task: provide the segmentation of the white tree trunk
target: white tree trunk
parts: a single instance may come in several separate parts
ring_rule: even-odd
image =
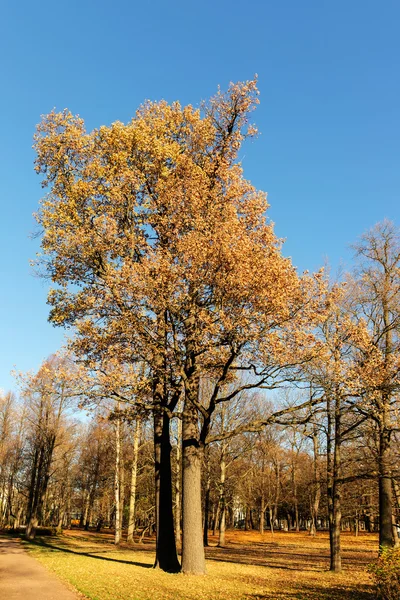
[[[135,507],[136,493],[137,473],[138,455],[139,445],[141,426],[141,421],[137,417],[135,427],[133,449],[133,454],[131,472],[130,497],[129,510],[128,530],[127,537],[127,541],[131,543],[133,542],[133,536],[135,524]]]

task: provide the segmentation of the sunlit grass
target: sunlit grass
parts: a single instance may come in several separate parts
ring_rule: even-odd
[[[207,576],[172,575],[153,569],[154,553],[144,546],[114,548],[109,536],[98,536],[77,532],[57,538],[46,538],[28,546],[29,550],[40,562],[91,600],[288,600],[357,600],[373,598],[370,576],[365,571],[365,564],[373,559],[376,547],[376,538],[346,538],[344,544],[351,552],[346,570],[339,576],[326,571],[327,536],[312,538],[303,533],[266,535],[262,538],[256,533],[227,533],[228,545],[226,549],[210,548],[207,552]]]

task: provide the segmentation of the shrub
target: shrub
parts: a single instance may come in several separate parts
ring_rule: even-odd
[[[377,598],[381,600],[400,600],[400,546],[390,548],[383,548],[377,562],[369,566],[369,570],[373,575],[377,591]]]

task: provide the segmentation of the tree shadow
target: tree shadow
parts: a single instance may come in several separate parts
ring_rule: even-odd
[[[329,553],[328,549],[315,548],[303,550],[287,546],[258,545],[249,547],[232,544],[227,544],[224,548],[206,547],[206,556],[208,560],[264,567],[297,571],[323,572],[329,570]],[[343,553],[344,570],[362,569],[374,559],[374,553],[362,551],[358,553],[345,549]]]
[[[49,549],[51,551],[66,553],[83,556],[95,559],[137,566],[144,568],[153,568],[153,565],[146,563],[139,562],[120,559],[107,557],[98,555],[110,551],[107,549],[103,549],[96,551],[92,551],[86,552],[69,548],[64,545],[59,546],[42,539],[36,539],[29,541],[24,541],[25,544],[29,546],[35,546]]]
[[[329,564],[324,556],[313,556],[313,563],[305,561],[303,555],[294,554],[290,556],[290,561],[281,556],[273,556],[266,554],[260,556],[255,553],[236,552],[232,553],[228,550],[224,553],[223,551],[218,553],[206,552],[206,559],[216,562],[221,562],[254,566],[264,567],[272,569],[281,569],[293,571],[326,571]]]
[[[281,592],[274,590],[273,592],[262,594],[247,594],[243,596],[243,600],[296,600],[371,600],[376,598],[373,588],[368,590],[363,586],[364,589],[358,590],[346,588],[334,587],[323,587],[313,584],[306,585],[303,581],[300,586],[289,591],[282,589]],[[292,588],[294,587],[292,582]]]
[[[19,541],[20,543],[20,538],[16,536],[11,537],[1,534],[0,537],[0,554],[16,554],[21,551]]]

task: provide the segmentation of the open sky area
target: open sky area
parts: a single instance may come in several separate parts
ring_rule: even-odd
[[[328,259],[334,269],[351,267],[352,254],[349,246],[364,231],[386,217],[399,225],[400,153],[400,44],[399,39],[400,5],[399,1],[345,0],[285,0],[280,2],[269,0],[204,0],[200,2],[177,0],[148,2],[88,0],[22,2],[2,2],[0,10],[0,51],[2,90],[0,97],[0,192],[1,204],[0,388],[16,388],[10,370],[37,369],[42,360],[60,347],[65,333],[47,324],[47,283],[34,277],[28,264],[38,250],[38,241],[29,237],[35,230],[33,215],[43,192],[33,169],[32,137],[40,116],[54,109],[68,108],[84,117],[88,130],[118,120],[128,122],[144,99],[174,101],[196,105],[233,81],[250,79],[258,73],[261,103],[253,117],[261,136],[245,146],[241,158],[246,176],[259,188],[268,192],[271,219],[275,222],[278,235],[287,239],[283,250],[300,270],[315,270]]]

